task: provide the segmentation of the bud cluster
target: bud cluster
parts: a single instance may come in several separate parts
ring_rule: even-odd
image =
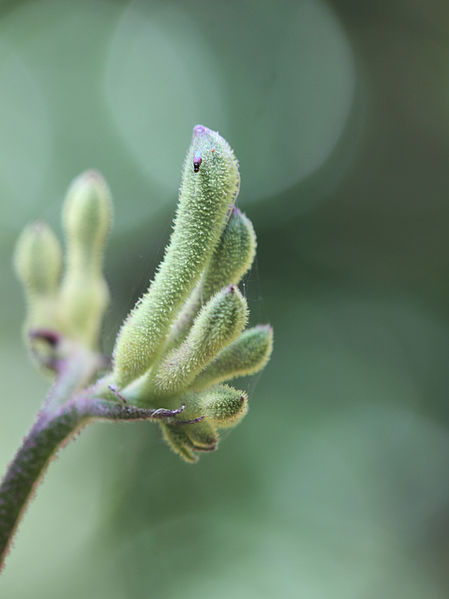
[[[218,133],[198,124],[194,129],[191,145],[187,153],[172,234],[163,259],[148,289],[125,320],[116,339],[112,360],[112,370],[93,387],[98,396],[113,405],[119,403],[168,417],[159,419],[164,437],[175,452],[188,462],[197,461],[197,452],[216,450],[219,429],[235,425],[246,414],[248,399],[246,393],[224,384],[236,377],[255,373],[264,367],[272,350],[272,329],[268,324],[247,328],[248,306],[237,285],[252,266],[256,249],[256,236],[250,220],[235,207],[240,185],[238,163],[230,146]],[[37,330],[51,331],[92,352],[98,351],[101,322],[109,297],[102,270],[104,244],[111,224],[111,200],[107,185],[98,173],[90,171],[77,178],[69,189],[63,211],[63,224],[66,237],[65,271],[62,276],[62,251],[56,236],[46,224],[36,223],[25,229],[18,243],[15,259],[16,271],[24,286],[28,305],[28,314],[25,326],[27,339]],[[41,348],[32,347],[42,366],[49,365],[48,357]]]
[[[67,193],[63,209],[63,227],[66,240],[64,272],[62,274],[63,252],[57,236],[46,223],[38,221],[25,228],[17,243],[14,262],[17,276],[23,285],[27,302],[28,312],[24,327],[25,338],[40,366],[47,367],[52,363],[52,353],[56,347],[56,343],[48,343],[50,333],[92,351],[98,350],[101,321],[108,303],[109,293],[102,271],[104,246],[112,222],[112,206],[110,192],[102,176],[94,171],[87,171],[74,180]]]

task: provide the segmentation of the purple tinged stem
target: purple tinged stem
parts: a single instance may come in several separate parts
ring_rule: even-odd
[[[83,395],[79,395],[50,413],[44,409],[40,412],[36,421],[10,465],[0,486],[0,570],[2,569],[11,541],[23,513],[47,467],[59,448],[63,446],[84,426],[93,420],[126,421],[171,419],[183,411],[184,406],[176,410],[160,409],[154,410],[138,408],[134,406],[115,403],[102,399]]]

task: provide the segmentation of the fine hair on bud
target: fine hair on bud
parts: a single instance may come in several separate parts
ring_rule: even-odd
[[[203,273],[201,278],[183,307],[178,318],[174,323],[170,335],[170,342],[174,343],[183,339],[187,333],[202,304],[224,287],[231,284],[237,284],[251,267],[255,256],[256,248],[256,237],[252,223],[238,208],[234,206],[229,219],[214,250],[211,258]]]
[[[251,375],[261,370],[265,366],[271,355],[273,344],[273,331],[271,325],[259,325],[245,331],[232,343],[225,347],[211,363],[200,373],[190,387],[196,390],[200,390],[212,385],[230,380],[236,377]]]
[[[247,306],[246,301],[236,286],[232,285],[219,292],[208,301],[199,313],[186,340],[178,347],[168,353],[154,373],[151,373],[148,379],[148,389],[154,389],[155,394],[172,394],[186,388],[195,377],[218,353],[221,349],[234,340],[242,332],[247,320]]]
[[[178,206],[171,237],[162,262],[149,288],[122,325],[114,349],[114,383],[121,388],[145,373],[163,349],[169,330],[178,310],[191,292],[210,258],[228,218],[229,207],[235,200],[239,184],[238,163],[229,145],[218,133],[198,124],[194,129],[192,141],[185,160]]]
[[[218,428],[233,426],[239,422],[245,415],[248,407],[247,402],[248,398],[246,392],[239,390],[227,385],[218,385],[200,393],[197,400],[200,410],[205,414],[207,419],[215,424]]]
[[[161,428],[164,439],[172,450],[187,463],[194,463],[198,461],[198,457],[193,453],[193,444],[189,438],[185,430],[189,425],[182,426],[178,425],[161,424]]]

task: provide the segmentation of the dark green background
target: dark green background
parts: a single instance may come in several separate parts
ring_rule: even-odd
[[[45,218],[60,232],[60,204],[69,181],[86,167],[98,167],[107,178],[114,194],[115,220],[105,265],[113,301],[105,322],[104,347],[110,352],[119,323],[149,280],[163,252],[175,206],[182,161],[194,125],[199,122],[220,131],[232,145],[241,163],[242,187],[239,205],[256,224],[259,257],[243,288],[252,310],[252,322],[271,322],[275,331],[275,352],[264,374],[245,383],[250,393],[250,413],[243,423],[224,438],[218,452],[189,467],[168,451],[155,427],[148,424],[91,426],[52,465],[23,522],[0,582],[1,599],[96,597],[112,599],[178,598],[443,599],[448,591],[449,438],[448,434],[449,342],[449,6],[445,0],[365,2],[359,0],[237,1],[55,1],[0,2],[0,172],[1,378],[0,465],[3,470],[32,421],[47,387],[29,364],[19,336],[25,308],[10,265],[16,235],[30,219]]]

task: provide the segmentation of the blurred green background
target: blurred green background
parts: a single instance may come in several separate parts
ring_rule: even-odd
[[[20,339],[24,311],[21,292],[11,270],[11,254],[20,228],[40,216],[60,231],[60,205],[69,181],[88,166],[100,169],[110,183],[115,198],[115,220],[105,264],[114,302],[105,322],[104,349],[110,352],[119,323],[146,285],[163,252],[175,206],[183,156],[196,122],[220,131],[232,145],[241,163],[242,188],[239,206],[254,221],[259,240],[258,261],[243,286],[252,311],[252,322],[271,322],[275,331],[275,352],[263,375],[244,382],[250,393],[250,414],[221,444],[220,450],[189,467],[168,451],[152,424],[94,425],[68,446],[51,466],[23,522],[0,582],[1,599],[49,598],[172,599],[176,597],[342,599],[443,599],[449,590],[449,438],[448,434],[449,344],[449,6],[446,0],[412,0],[182,1],[45,0],[0,2],[0,175],[1,375],[0,466],[3,471],[32,422],[47,387],[30,365]]]

